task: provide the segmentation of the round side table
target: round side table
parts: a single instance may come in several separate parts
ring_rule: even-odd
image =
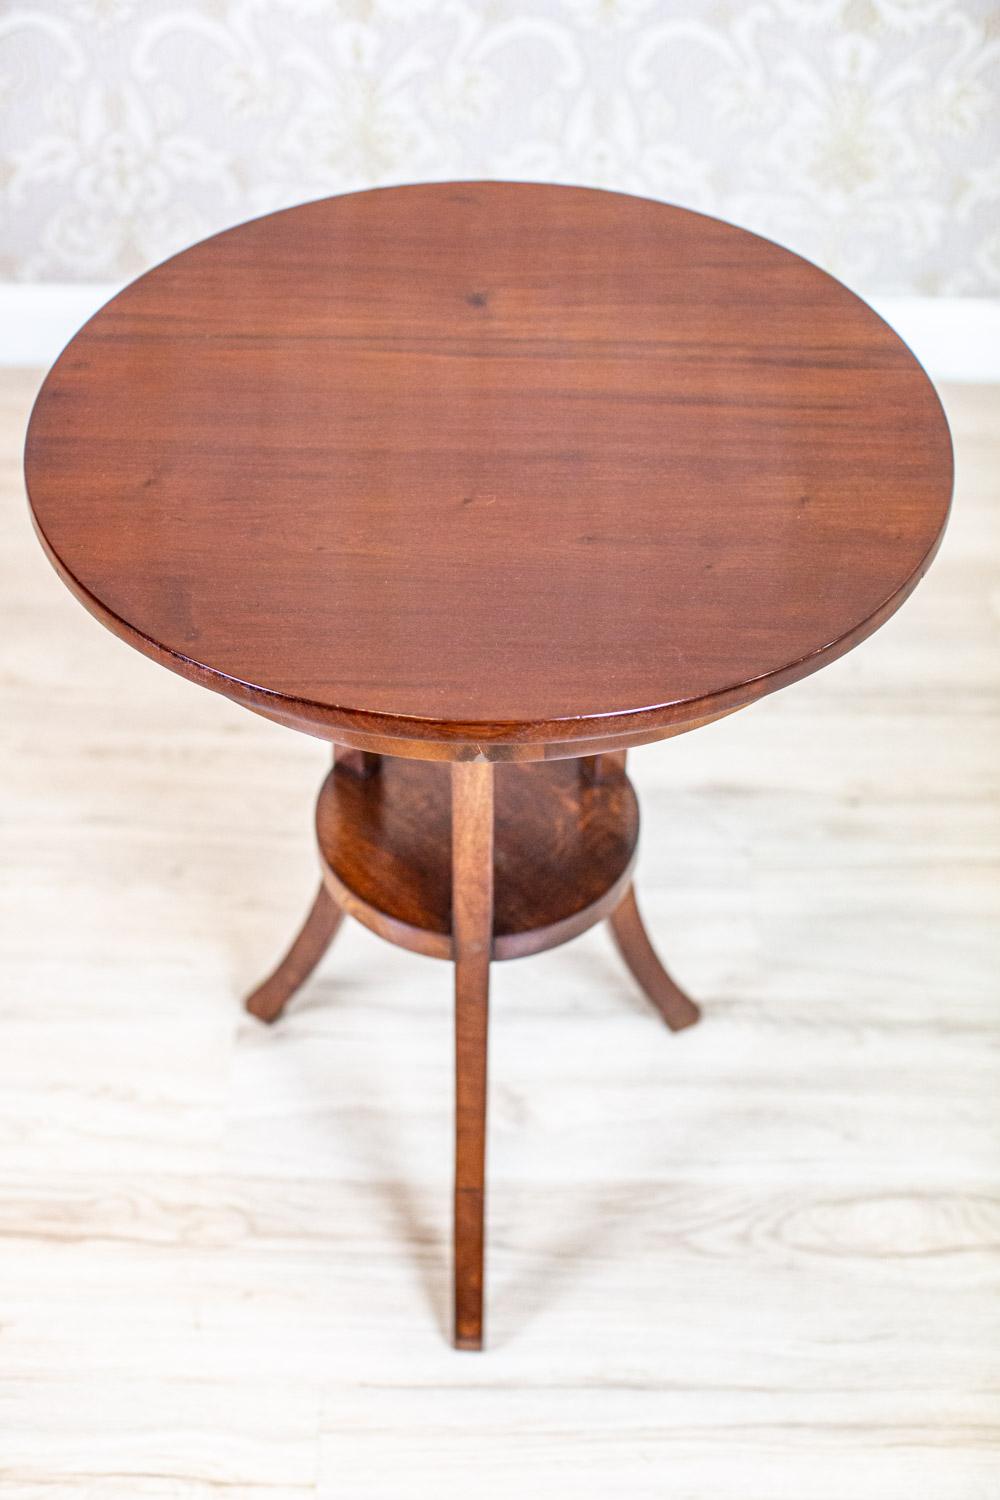
[[[812,672],[864,640],[901,605],[930,563],[945,527],[953,474],[948,429],[932,385],[904,345],[864,303],[819,269],[769,241],[699,214],[616,193],[547,185],[459,182],[354,193],[263,217],[200,243],[127,286],[75,336],[45,381],[30,422],[25,470],[37,531],[57,571],[86,607],[120,637],[164,665],[272,719],[335,743],[335,763],[320,792],[316,822],[324,883],[285,960],[246,1004],[272,1022],[327,948],[346,912],[395,943],[454,962],[456,1059],[454,1246],[455,1343],[481,1347],[489,964],[551,948],[607,917],[626,964],[671,1029],[694,1023],[699,1011],[660,964],[642,924],[631,882],[639,820],[625,750],[710,722]]]

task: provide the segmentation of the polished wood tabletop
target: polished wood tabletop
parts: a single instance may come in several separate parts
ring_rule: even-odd
[[[350,744],[453,757],[562,754],[604,735],[629,744],[733,709],[820,666],[870,634],[901,603],[930,563],[945,524],[953,475],[948,429],[932,385],[903,343],[862,301],[812,264],[764,239],[697,213],[621,194],[549,185],[459,182],[357,192],[266,216],[204,241],[151,271],[116,296],[72,341],[44,383],[27,439],[27,482],[37,527],[56,567],[90,609],[134,645],[179,672],[277,719]]]

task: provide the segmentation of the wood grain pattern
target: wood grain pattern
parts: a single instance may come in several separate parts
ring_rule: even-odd
[[[522,957],[568,941],[613,911],[627,885],[636,854],[640,814],[633,790],[620,768],[597,784],[582,782],[576,763],[564,760],[542,765],[496,765],[495,871],[493,955],[498,959]],[[335,769],[325,782],[317,807],[317,837],[330,888],[340,904],[377,933],[414,951],[441,958],[452,957],[452,806],[448,766],[386,757],[379,778],[369,783]]]
[[[474,764],[456,763],[451,770],[452,804],[452,912],[455,977],[455,1156],[453,1257],[454,1342],[457,1349],[479,1350],[483,1341],[485,1180],[489,990],[494,918],[494,768],[488,761]]]
[[[937,564],[897,624],[818,676],[706,729],[629,755],[646,825],[638,873],[644,914],[679,976],[712,1017],[673,1040],[650,1017],[602,926],[527,965],[495,964],[492,976],[488,1357],[479,1362],[450,1348],[451,996],[447,967],[389,947],[351,921],[278,1031],[268,1033],[237,1006],[303,916],[317,879],[310,815],[328,751],[165,673],[94,626],[54,582],[25,522],[19,450],[39,374],[0,371],[0,1169],[1,1483],[13,1500],[204,1500],[211,1495],[273,1500],[472,1494],[483,1500],[571,1487],[577,1500],[776,1500],[991,1500],[998,1486],[1000,1090],[996,579],[1000,573],[1000,390],[945,390],[960,463],[954,518]]]
[[[84,603],[118,634],[176,671],[283,722],[372,751],[396,738],[462,759],[543,756],[549,748],[612,735],[628,743],[735,708],[823,666],[874,631],[905,599],[931,561],[945,523],[951,488],[951,443],[936,394],[905,346],[872,311],[826,274],[772,243],[702,215],[627,195],[538,184],[446,183],[351,194],[265,217],[196,245],[126,288],[75,338],[48,377],[32,417],[25,463],[36,524],[55,566]]]

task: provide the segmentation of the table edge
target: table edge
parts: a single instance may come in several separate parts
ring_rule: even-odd
[[[903,604],[927,572],[942,543],[951,510],[951,495],[935,540],[910,574],[879,606],[832,641],[779,668],[700,697],[599,714],[513,721],[473,721],[445,720],[336,706],[286,694],[236,678],[170,649],[119,616],[79,581],[50,544],[27,497],[32,524],[43,550],[60,579],[85,608],[113,634],[149,658],[187,680],[218,693],[264,717],[314,737],[380,753],[443,760],[534,760],[590,754],[606,748],[625,748],[682,733],[725,716],[807,676],[850,651],[880,628]]]

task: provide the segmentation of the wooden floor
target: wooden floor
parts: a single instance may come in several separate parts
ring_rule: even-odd
[[[646,913],[678,978],[705,1003],[704,1024],[672,1037],[639,998],[602,929],[563,949],[494,970],[487,1353],[458,1355],[447,1344],[451,1075],[450,971],[349,926],[280,1029],[269,1031],[241,1014],[239,996],[265,972],[306,910],[316,880],[310,818],[325,751],[149,664],[94,624],[56,581],[29,532],[19,472],[21,435],[37,376],[9,371],[1,379],[0,662],[3,845],[0,992],[0,1494],[7,1500],[137,1500],[215,1495],[420,1500],[627,1496],[632,1500],[993,1500],[1000,1492],[1000,899],[998,857],[1000,389],[947,391],[960,468],[955,517],[936,569],[899,616],[854,654],[744,713],[631,757],[645,816],[639,879]]]

